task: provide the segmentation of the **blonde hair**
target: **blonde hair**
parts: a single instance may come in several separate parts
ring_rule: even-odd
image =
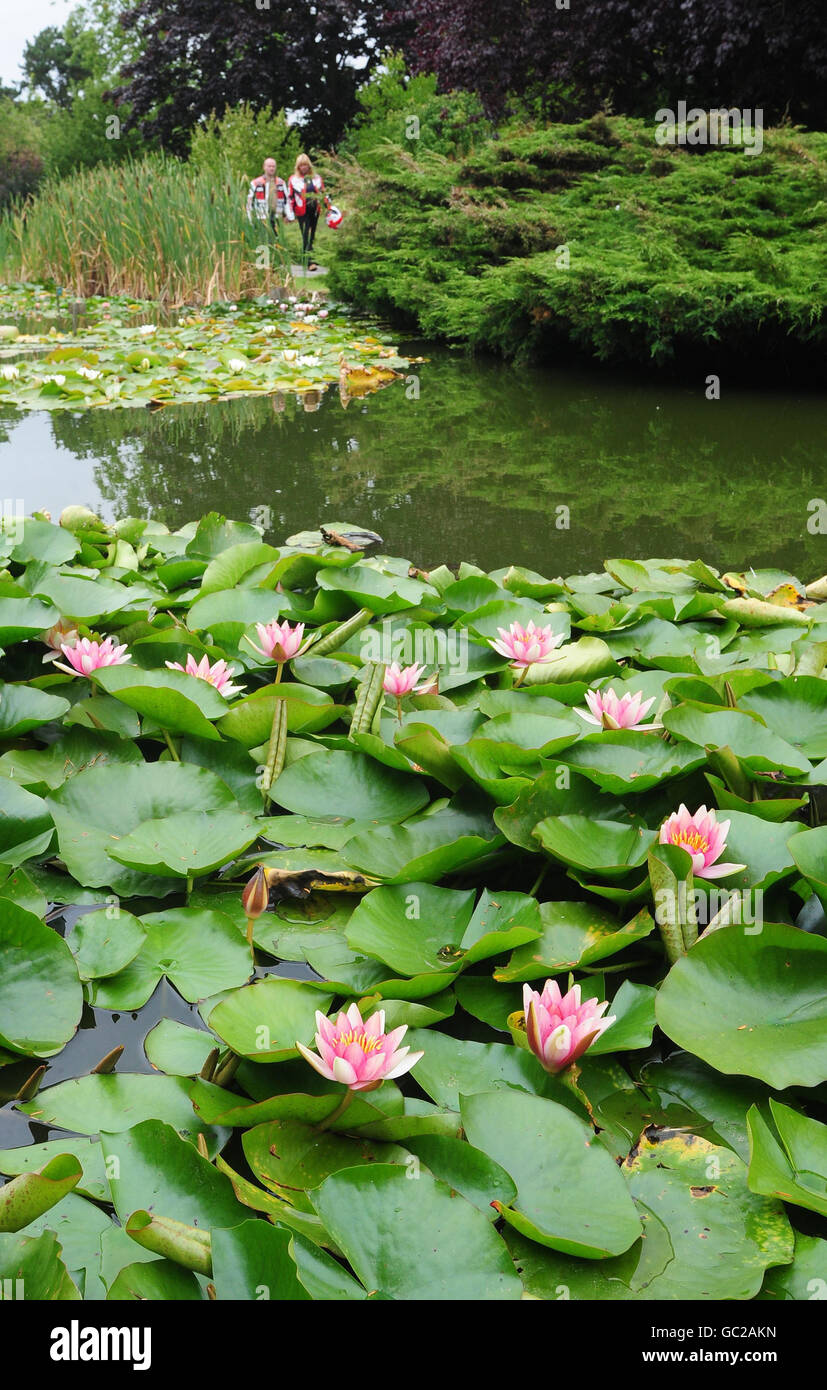
[[[312,163],[306,153],[300,153],[296,159],[294,169],[294,175],[305,176],[300,169],[300,165],[306,164],[309,176],[314,176],[314,171]]]

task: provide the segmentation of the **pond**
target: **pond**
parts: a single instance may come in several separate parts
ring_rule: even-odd
[[[3,497],[23,497],[25,511],[47,508],[56,519],[64,505],[82,501],[108,518],[148,515],[176,528],[211,508],[233,517],[264,519],[273,542],[323,521],[350,520],[380,532],[390,550],[423,567],[463,559],[489,569],[512,562],[551,574],[594,570],[606,556],[699,556],[723,570],[765,565],[790,568],[806,582],[824,569],[823,537],[807,528],[823,482],[827,403],[815,393],[722,388],[721,400],[706,400],[704,373],[691,387],[635,378],[607,369],[533,368],[466,356],[418,342],[401,342],[400,352],[427,357],[403,380],[343,408],[335,388],[300,400],[280,395],[146,409],[38,412],[0,411],[0,473]]]

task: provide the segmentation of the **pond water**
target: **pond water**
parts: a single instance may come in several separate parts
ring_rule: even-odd
[[[824,442],[827,437],[827,400],[816,394],[725,387],[719,401],[706,400],[703,372],[690,387],[636,378],[603,369],[526,368],[402,341],[399,351],[428,356],[415,376],[343,408],[335,389],[313,397],[314,410],[293,398],[275,397],[169,407],[151,412],[144,409],[0,413],[0,495],[56,515],[69,502],[84,502],[108,518],[146,514],[176,527],[212,508],[236,518],[268,518],[267,539],[275,541],[324,521],[353,521],[381,533],[390,551],[424,567],[466,559],[487,568],[520,563],[550,576],[600,568],[604,557],[699,556],[724,569],[773,564],[790,568],[807,582],[825,569],[823,537],[808,530],[808,504],[825,491]]]

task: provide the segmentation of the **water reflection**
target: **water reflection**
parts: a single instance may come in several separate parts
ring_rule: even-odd
[[[609,372],[524,369],[439,351],[419,371],[419,386],[399,384],[343,408],[335,389],[305,404],[280,396],[174,407],[159,411],[121,410],[0,416],[0,459],[4,495],[25,496],[27,509],[45,505],[56,514],[68,501],[83,501],[110,516],[151,515],[175,527],[211,508],[242,519],[269,507],[269,540],[327,521],[351,520],[381,532],[389,550],[423,566],[466,559],[490,568],[514,561],[552,575],[599,567],[604,556],[699,555],[722,567],[773,564],[790,566],[806,580],[824,569],[824,540],[807,530],[808,503],[824,489],[823,458],[827,405],[818,395],[724,391],[722,401],[707,402],[701,375],[694,390],[628,380]]]

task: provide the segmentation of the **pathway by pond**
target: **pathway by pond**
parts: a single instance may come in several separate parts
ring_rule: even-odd
[[[212,508],[242,520],[267,507],[268,538],[274,541],[324,520],[352,520],[381,532],[390,551],[423,566],[466,559],[488,569],[515,562],[551,575],[595,569],[605,556],[699,556],[722,569],[774,564],[791,569],[806,581],[824,570],[824,537],[808,530],[814,499],[824,494],[827,401],[816,395],[723,388],[721,401],[707,401],[702,375],[693,389],[635,380],[607,371],[528,369],[402,342],[399,350],[429,357],[409,378],[343,409],[335,387],[303,404],[281,396],[143,410],[0,412],[0,470],[3,497],[23,498],[26,511],[45,507],[55,516],[70,502],[84,502],[108,517],[149,514],[174,528]]]

